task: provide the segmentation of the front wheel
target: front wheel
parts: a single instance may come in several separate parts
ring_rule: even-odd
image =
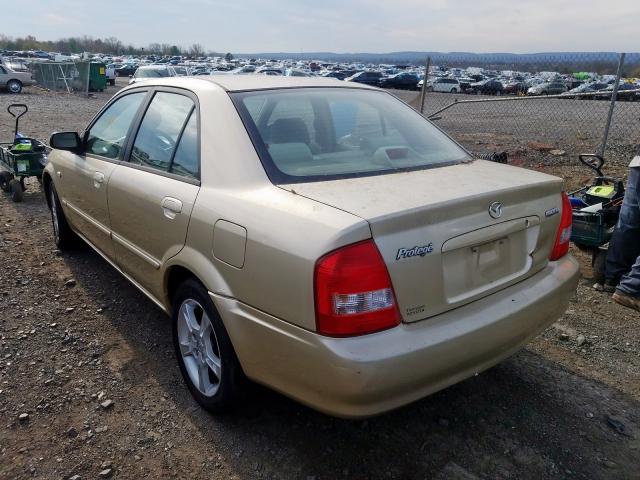
[[[457,93],[457,89],[453,88],[454,89],[451,89],[450,93],[454,94]]]
[[[10,80],[7,84],[7,89],[10,93],[15,94],[19,94],[22,90],[22,84],[20,81],[16,80]]]
[[[49,195],[51,214],[54,237],[54,241],[58,249],[62,251],[70,249],[74,244],[77,238],[67,221],[63,211],[54,185],[50,182],[49,189]]]
[[[206,289],[194,278],[186,281],[178,288],[173,305],[173,338],[176,355],[182,375],[192,395],[201,406],[210,412],[217,413],[229,410],[240,400],[246,380],[225,327],[213,304]]]

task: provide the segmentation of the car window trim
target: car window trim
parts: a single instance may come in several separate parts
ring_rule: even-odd
[[[180,146],[182,141],[184,132],[188,124],[195,112],[195,103],[189,112],[189,113],[186,117],[177,138],[176,145],[172,153],[169,164],[168,172],[173,173],[172,171],[175,157]],[[198,177],[199,175],[199,170],[200,166],[198,161]],[[197,126],[198,124],[198,118],[196,117]]]
[[[84,155],[88,157],[110,162],[111,163],[120,163],[126,152],[126,149],[133,126],[137,123],[142,108],[148,101],[149,88],[136,88],[114,96],[94,117],[86,128],[83,134],[83,143],[86,144],[90,130],[102,116],[114,103],[128,95],[142,93],[146,93],[145,97],[142,100],[125,136],[125,141],[118,158],[111,158],[88,152],[85,151]]]
[[[200,107],[198,98],[196,94],[190,90],[176,87],[151,86],[147,98],[133,123],[134,129],[128,132],[128,137],[125,143],[126,148],[123,151],[123,156],[120,165],[160,175],[169,178],[200,186],[201,182],[202,163],[201,162],[201,136]],[[161,170],[151,167],[135,164],[130,161],[133,144],[138,133],[145,114],[155,95],[160,92],[178,94],[189,97],[193,101],[195,110],[191,110],[190,116],[195,111],[197,124],[197,153],[198,173],[197,177],[188,177]],[[172,155],[172,160],[184,130],[185,122],[176,143],[176,147]]]

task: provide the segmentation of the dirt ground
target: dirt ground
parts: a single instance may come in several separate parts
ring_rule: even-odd
[[[249,401],[232,414],[213,417],[199,408],[184,386],[174,357],[169,319],[87,246],[65,255],[55,250],[48,211],[37,181],[31,180],[23,203],[13,204],[4,193],[0,199],[0,479],[178,478],[183,479],[225,478],[310,479],[640,479],[640,316],[592,290],[589,257],[575,250],[583,266],[583,278],[566,314],[526,349],[491,370],[396,411],[364,421],[346,421],[324,416],[264,388],[254,387]],[[11,127],[5,106],[18,98],[32,108],[22,127],[23,132],[45,140],[53,130],[80,130],[116,89],[90,98],[50,94],[31,89],[19,97],[0,94],[0,140],[8,139]],[[573,186],[590,177],[582,168],[570,166],[568,159],[522,151],[517,164],[564,176]]]

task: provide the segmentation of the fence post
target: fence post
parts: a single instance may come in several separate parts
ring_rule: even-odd
[[[89,97],[90,84],[90,80],[91,60],[88,60],[86,64],[87,69],[86,74],[86,83],[85,92],[84,92],[86,97]]]
[[[427,57],[425,65],[425,73],[423,81],[422,90],[421,88],[420,107],[420,113],[423,114],[424,108],[425,95],[429,73],[431,58]]]
[[[621,53],[617,69],[616,78],[611,98],[609,109],[602,141],[598,154],[602,157],[604,157],[610,129],[612,118],[614,112],[615,106],[617,99],[617,95],[623,67],[625,58],[625,53]]]

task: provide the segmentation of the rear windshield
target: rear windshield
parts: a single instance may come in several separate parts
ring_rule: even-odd
[[[380,91],[345,88],[298,88],[232,93],[231,95],[270,179],[277,184],[329,180],[451,165],[470,160],[469,154],[409,106],[387,93]]]

